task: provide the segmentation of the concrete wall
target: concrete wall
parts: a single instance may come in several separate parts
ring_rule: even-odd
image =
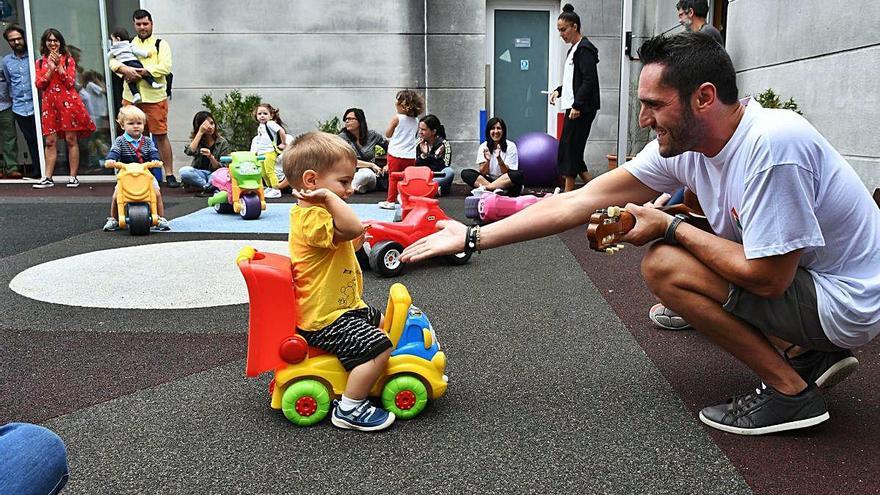
[[[484,1],[474,0],[431,0],[428,4],[428,21],[426,38],[424,2],[405,0],[315,2],[270,0],[225,8],[226,4],[205,0],[145,0],[143,6],[153,14],[156,34],[171,42],[174,60],[174,98],[170,106],[169,127],[177,168],[189,163],[181,150],[188,141],[193,113],[201,109],[200,97],[207,92],[218,98],[233,89],[257,94],[280,109],[284,120],[293,135],[315,129],[316,122],[339,116],[348,107],[363,107],[371,128],[383,132],[394,112],[394,94],[401,88],[415,88],[427,95],[428,111],[440,116],[454,145],[454,163],[475,154],[478,123],[474,117],[484,101],[483,59],[485,31]],[[429,61],[426,85],[425,39]]]
[[[207,92],[218,98],[232,89],[258,94],[282,110],[282,116],[293,134],[314,129],[316,121],[338,116],[346,108],[356,106],[365,109],[371,128],[382,131],[393,114],[393,96],[398,89],[407,87],[421,89],[427,97],[428,111],[439,116],[454,147],[453,164],[457,170],[473,164],[479,133],[478,110],[485,107],[486,0],[430,0],[426,2],[414,0],[337,1],[333,3],[271,0],[230,8],[208,0],[143,0],[144,7],[153,13],[156,33],[173,45],[175,82],[169,122],[177,169],[189,162],[180,150],[188,141],[192,115],[201,108],[200,97]],[[615,149],[620,11],[620,0],[571,1],[584,22],[584,32],[600,49],[599,71],[603,105],[594,125],[585,155],[594,175],[608,168],[605,155]]]
[[[846,157],[870,190],[880,186],[880,141],[877,137],[875,120],[880,103],[880,80],[877,76],[880,65],[880,32],[876,29],[880,11],[880,2],[865,0],[846,3],[817,0],[779,0],[772,2],[757,0],[733,0],[729,4],[727,46],[738,73],[738,84],[741,94],[756,94],[770,87],[785,98],[793,97],[809,121]]]

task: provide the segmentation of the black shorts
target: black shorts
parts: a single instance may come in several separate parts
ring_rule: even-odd
[[[574,177],[581,173],[587,171],[587,166],[584,160],[584,153],[587,140],[589,136],[592,124],[597,112],[596,110],[584,110],[577,119],[568,119],[571,109],[567,109],[565,113],[563,128],[558,148],[557,161],[557,167],[559,175],[570,177]]]
[[[371,360],[393,346],[386,333],[378,327],[380,323],[382,314],[378,309],[369,306],[365,308],[348,311],[343,314],[328,326],[316,331],[298,330],[309,345],[319,348],[337,356],[346,370],[350,371],[359,365]]]
[[[830,352],[841,350],[830,341],[823,330],[819,319],[815,284],[811,274],[800,266],[792,283],[780,298],[768,299],[757,296],[731,283],[728,299],[723,306],[725,310],[752,325],[767,335],[771,335],[793,344],[809,349]]]

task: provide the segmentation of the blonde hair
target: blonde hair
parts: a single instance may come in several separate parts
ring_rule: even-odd
[[[291,145],[284,152],[282,156],[283,171],[289,183],[297,188],[301,188],[303,175],[308,170],[312,170],[319,174],[324,173],[341,161],[348,162],[355,166],[357,161],[355,153],[351,146],[337,135],[316,131],[312,131],[296,137]]]
[[[396,95],[396,103],[399,103],[404,111],[404,114],[411,117],[416,117],[420,115],[424,108],[424,99],[418,92],[408,89],[399,91]]]
[[[146,115],[142,110],[134,105],[125,105],[120,108],[117,118],[117,123],[122,127],[126,121],[139,121],[142,123],[146,123]]]

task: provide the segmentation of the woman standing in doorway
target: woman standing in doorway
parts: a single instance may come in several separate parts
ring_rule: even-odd
[[[550,94],[550,103],[555,105],[558,98],[565,115],[562,133],[559,145],[557,163],[559,174],[565,178],[565,192],[573,190],[576,176],[580,176],[584,182],[590,181],[590,176],[583,156],[592,123],[600,106],[600,93],[597,70],[598,50],[588,39],[581,34],[581,20],[571,4],[566,4],[558,18],[557,29],[564,42],[571,44],[564,66],[562,85]]]
[[[69,55],[66,43],[60,32],[52,27],[43,32],[40,43],[40,51],[42,58],[36,62],[36,79],[35,84],[41,95],[41,120],[44,139],[46,168],[44,177],[33,188],[46,188],[54,186],[53,176],[57,155],[57,136],[61,133],[67,144],[67,151],[70,178],[67,187],[78,187],[79,150],[78,139],[84,139],[93,133],[96,127],[88,113],[75,87],[76,77],[76,65],[74,59]]]

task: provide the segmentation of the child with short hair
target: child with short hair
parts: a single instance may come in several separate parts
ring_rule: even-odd
[[[287,140],[286,135],[280,115],[280,111],[268,103],[261,103],[253,110],[253,116],[258,123],[257,134],[252,140],[250,151],[264,158],[262,165],[262,174],[265,185],[264,194],[266,198],[278,198],[282,196],[279,187],[279,179],[275,169],[275,164],[281,150],[285,149]]]
[[[289,246],[299,310],[298,333],[311,345],[336,355],[350,374],[341,401],[334,401],[335,408],[331,420],[338,428],[374,431],[386,428],[394,422],[395,414],[371,405],[366,397],[386,366],[393,346],[385,332],[381,330],[382,313],[362,300],[363,278],[355,253],[363,241],[364,227],[355,212],[344,200],[353,194],[352,180],[355,173],[356,157],[350,145],[336,135],[318,132],[310,132],[297,137],[283,156],[283,170],[298,201],[290,210]]]
[[[129,67],[140,69],[145,68],[138,58],[146,58],[154,54],[156,50],[154,47],[144,50],[134,45],[130,42],[131,38],[128,33],[124,28],[116,28],[111,35],[111,47],[108,53],[108,57],[114,58],[119,62]],[[137,81],[132,81],[127,83],[133,97],[131,102],[135,104],[141,101]],[[152,75],[143,73],[142,78],[146,81],[155,89],[162,89],[164,85],[156,81]]]
[[[388,190],[386,200],[378,202],[378,206],[384,209],[395,209],[397,205],[397,198],[398,194],[397,185],[398,179],[393,177],[393,172],[402,171],[406,168],[415,164],[418,123],[417,117],[421,114],[424,108],[424,100],[420,94],[413,90],[406,89],[400,91],[396,94],[395,103],[396,114],[391,120],[385,134],[389,141],[387,152],[387,164],[382,170],[388,177]]]
[[[125,133],[117,137],[104,162],[141,163],[160,160],[160,155],[152,140],[145,137],[143,131],[146,120],[146,116],[142,110],[133,105],[126,105],[119,110],[117,122]],[[153,176],[153,187],[156,193],[157,213],[159,217],[156,229],[164,231],[170,230],[169,222],[164,218],[164,205],[158,182]],[[112,195],[110,214],[103,228],[104,231],[114,231],[119,229],[118,216],[118,208],[116,199],[118,183]]]

